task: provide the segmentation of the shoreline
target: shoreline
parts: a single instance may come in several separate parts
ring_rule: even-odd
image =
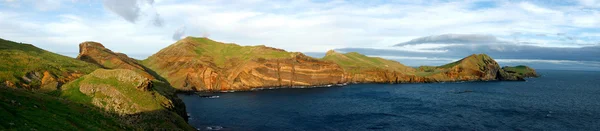
[[[300,89],[321,88],[329,88],[342,87],[351,85],[366,84],[388,84],[392,85],[401,84],[428,84],[449,83],[455,83],[476,82],[526,82],[527,80],[520,81],[510,80],[472,80],[468,81],[448,81],[426,82],[407,82],[401,83],[403,82],[397,83],[375,82],[350,82],[339,84],[327,84],[323,85],[303,86],[288,86],[270,87],[266,87],[254,88],[239,90],[223,90],[219,91],[209,90],[198,90],[194,91],[184,90],[177,90],[176,93],[179,94],[205,93],[225,93],[246,92],[250,92],[266,90],[288,89]],[[529,78],[538,78],[536,77],[526,77]]]

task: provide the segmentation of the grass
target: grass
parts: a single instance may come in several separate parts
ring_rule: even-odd
[[[205,57],[210,57],[214,62],[217,66],[222,67],[230,60],[243,61],[248,61],[253,59],[262,58],[266,59],[279,58],[288,58],[292,57],[292,53],[264,46],[241,46],[234,44],[229,44],[217,42],[206,38],[196,38],[190,37],[186,39],[190,39],[200,46],[193,50],[196,52],[198,56]]]
[[[519,75],[519,76],[523,76],[528,73],[531,73],[532,72],[531,68],[528,67],[523,65],[518,65],[520,66],[511,67],[507,66],[503,67],[504,70],[509,72],[513,72]]]
[[[62,97],[78,102],[83,103],[91,103],[92,98],[102,98],[101,93],[96,93],[91,97],[84,94],[79,91],[80,85],[84,83],[88,84],[97,85],[107,85],[111,88],[115,89],[126,97],[130,99],[132,103],[128,104],[136,104],[146,109],[141,111],[152,110],[157,110],[164,109],[161,105],[161,101],[168,101],[168,99],[163,96],[159,95],[155,95],[152,93],[159,93],[154,91],[141,91],[135,88],[140,83],[128,82],[120,82],[116,76],[121,75],[139,75],[140,79],[144,77],[135,72],[130,70],[105,70],[101,69],[92,73],[94,74],[107,73],[110,77],[106,79],[96,77],[93,75],[87,75],[67,84],[68,85],[63,86],[64,93],[61,94]],[[108,74],[109,73],[117,73],[115,74]]]
[[[89,73],[100,67],[93,64],[77,60],[76,59],[46,51],[29,44],[23,44],[0,39],[0,64],[0,81],[9,81],[15,83],[21,82],[20,78],[29,72],[36,71],[48,71],[59,79],[67,77],[65,73],[70,72],[80,72],[84,74]]]
[[[352,73],[358,73],[366,70],[381,69],[393,71],[403,72],[408,74],[412,74],[415,70],[410,67],[408,67],[398,62],[377,57],[370,57],[354,52],[343,54],[337,53],[333,53],[329,54],[322,58],[323,60],[330,61],[336,63],[346,70]]]
[[[90,106],[98,106],[92,104],[92,99],[101,99],[111,97],[103,93],[98,92],[88,95],[85,94],[79,91],[82,84],[103,85],[106,87],[114,89],[119,94],[123,95],[124,99],[118,99],[124,102],[124,105],[119,105],[126,109],[132,109],[132,105],[136,105],[140,108],[135,108],[132,112],[128,112],[140,116],[133,118],[138,122],[131,126],[136,128],[149,129],[192,129],[192,127],[187,124],[184,119],[180,117],[175,113],[163,106],[164,103],[170,103],[171,101],[166,97],[160,94],[174,93],[174,89],[168,85],[168,84],[158,80],[152,82],[158,84],[153,86],[153,90],[147,91],[143,91],[136,89],[136,86],[140,84],[139,82],[123,82],[116,77],[129,77],[127,75],[137,75],[136,78],[144,79],[144,77],[134,71],[123,69],[107,70],[103,69],[99,69],[89,74],[67,84],[62,87],[63,92],[60,97],[79,103]],[[108,111],[112,113],[117,113],[115,112]]]
[[[421,66],[417,69],[419,70],[415,73],[415,75],[420,76],[429,76],[440,73],[446,71],[446,69],[442,69],[438,67],[434,66]],[[454,63],[456,63],[455,61]],[[451,62],[450,64],[452,64]]]
[[[0,120],[0,130],[133,130],[132,127],[122,124],[121,123],[116,116],[104,113],[99,109],[85,105],[64,100],[45,94],[28,91],[20,89],[0,88],[0,116],[3,116]]]
[[[90,103],[92,102],[92,98],[91,97],[86,95],[79,91],[79,83],[84,79],[78,79],[76,80],[71,82],[65,85],[62,86],[63,90],[60,95],[65,98],[71,100],[75,102],[84,103]]]

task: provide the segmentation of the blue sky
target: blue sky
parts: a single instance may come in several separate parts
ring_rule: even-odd
[[[32,44],[51,51],[70,56],[77,56],[78,44],[84,41],[96,41],[115,51],[122,52],[139,59],[143,59],[163,48],[186,36],[205,36],[218,41],[248,45],[266,45],[291,51],[304,52],[313,56],[322,56],[327,50],[334,49],[344,52],[355,51],[369,55],[393,59],[412,66],[427,65],[437,65],[457,60],[470,53],[488,53],[502,65],[526,64],[539,68],[549,68],[591,70],[600,70],[599,48],[600,42],[600,0],[576,0],[572,1],[550,0],[523,1],[519,0],[493,1],[488,0],[440,1],[335,0],[288,0],[284,1],[262,0],[227,1],[211,0],[186,1],[178,0],[0,0],[0,38]]]

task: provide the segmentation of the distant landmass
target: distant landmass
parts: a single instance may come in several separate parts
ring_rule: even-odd
[[[206,38],[187,37],[163,49],[144,60],[133,59],[122,53],[116,53],[95,42],[84,42],[79,45],[80,49],[78,58],[71,58],[47,51],[31,45],[0,39],[0,101],[6,101],[0,105],[0,114],[6,119],[0,119],[0,129],[14,129],[27,130],[39,128],[50,129],[94,130],[98,129],[131,130],[168,129],[195,130],[186,123],[187,117],[184,103],[174,94],[179,91],[229,91],[252,90],[266,88],[288,88],[344,85],[356,83],[414,83],[468,81],[492,81],[497,80],[522,81],[527,77],[537,77],[535,70],[526,66],[502,67],[487,54],[473,54],[455,62],[440,66],[423,66],[416,68],[406,66],[398,62],[376,57],[369,57],[355,52],[341,53],[331,50],[322,58],[313,58],[297,52],[288,52],[284,50],[263,46],[240,46],[235,44],[219,42]]]

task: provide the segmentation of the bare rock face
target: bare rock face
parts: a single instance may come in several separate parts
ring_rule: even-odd
[[[77,57],[77,59],[96,64],[104,68],[109,69],[127,69],[135,71],[143,75],[149,79],[155,79],[153,75],[150,74],[146,68],[135,60],[122,53],[116,53],[106,48],[102,44],[95,42],[84,42],[79,45],[80,50],[79,51],[80,54]]]
[[[62,74],[63,78],[58,78],[53,74],[48,71],[45,71],[42,73],[38,71],[33,71],[27,73],[23,76],[20,78],[24,81],[18,84],[21,84],[18,86],[28,89],[38,90],[39,91],[46,92],[58,90],[60,86],[73,80],[78,78],[83,75],[82,73],[78,72],[72,72],[70,73],[66,72]],[[7,87],[11,87],[16,88],[15,84],[11,82],[7,81],[4,83]]]

